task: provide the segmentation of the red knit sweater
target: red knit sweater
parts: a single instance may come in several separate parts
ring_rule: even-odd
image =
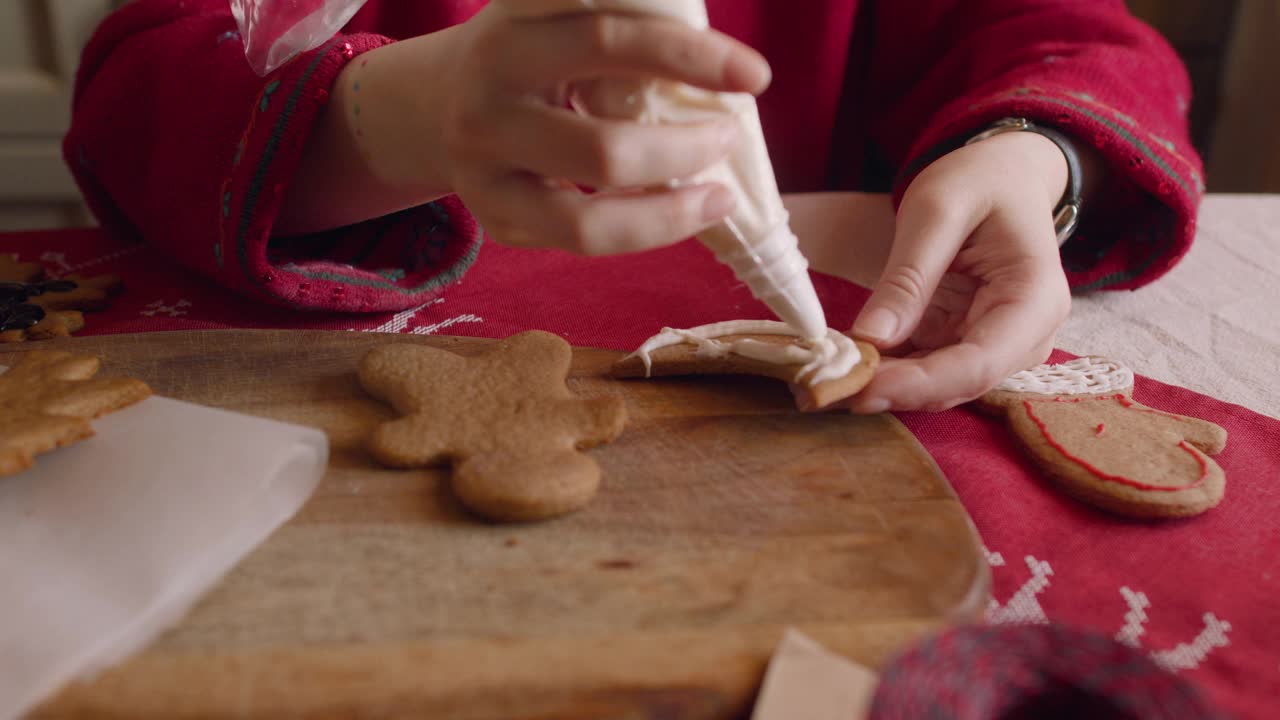
[[[1017,114],[1060,128],[1098,149],[1111,165],[1113,186],[1086,212],[1084,225],[1064,251],[1064,264],[1076,290],[1134,288],[1165,273],[1188,250],[1203,186],[1200,161],[1188,143],[1186,112],[1191,90],[1184,70],[1167,44],[1151,29],[1129,16],[1121,0],[811,0],[796,4],[758,0],[707,0],[713,25],[761,50],[773,65],[775,82],[760,100],[762,118],[783,191],[902,189],[931,156],[996,119]],[[106,228],[138,235],[220,284],[271,302],[292,306],[349,311],[397,310],[425,303],[465,272],[476,256],[482,232],[456,197],[326,234],[287,240],[273,237],[272,226],[309,134],[344,63],[377,46],[468,20],[485,0],[370,1],[338,38],[261,79],[250,70],[226,0],[135,0],[105,21],[85,51],[76,89],[73,121],[64,152],[91,206]]]

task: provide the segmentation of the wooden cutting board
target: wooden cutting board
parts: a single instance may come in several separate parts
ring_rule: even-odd
[[[975,619],[986,604],[989,581],[981,548],[968,517],[933,462],[904,427],[890,416],[800,415],[782,384],[751,379],[612,380],[604,376],[617,353],[577,350],[571,386],[583,396],[614,394],[625,397],[632,422],[620,440],[592,452],[606,471],[601,493],[587,511],[542,525],[494,526],[472,520],[452,499],[441,471],[389,471],[375,466],[361,449],[362,438],[388,411],[364,395],[353,376],[358,357],[381,342],[417,342],[472,354],[491,340],[303,331],[214,331],[70,339],[39,346],[101,355],[105,373],[140,376],[164,396],[324,428],[333,443],[330,469],[315,494],[296,517],[247,558],[178,625],[141,654],[87,684],[68,688],[34,717],[222,718],[345,717],[484,718],[651,718],[698,719],[746,717],[771,652],[788,626],[798,627],[834,650],[876,667],[896,649],[945,623]],[[0,353],[1,364],[36,344]]]

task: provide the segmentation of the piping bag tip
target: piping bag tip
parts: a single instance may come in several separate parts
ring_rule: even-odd
[[[807,273],[800,273],[792,277],[773,302],[767,303],[778,317],[801,333],[805,339],[814,340],[827,336],[828,328],[823,308]]]

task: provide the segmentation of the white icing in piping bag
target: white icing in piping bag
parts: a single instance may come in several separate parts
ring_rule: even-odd
[[[698,239],[714,252],[719,261],[729,266],[744,284],[800,337],[816,341],[828,337],[828,328],[823,311],[807,271],[808,262],[800,251],[780,195],[766,145],[755,99],[748,94],[714,93],[671,81],[614,77],[576,83],[571,90],[572,103],[581,112],[599,117],[619,118],[654,124],[695,122],[729,114],[739,122],[743,140],[728,158],[686,182],[718,182],[735,194],[738,206],[729,218],[699,235]],[[698,29],[708,29],[709,23],[704,0],[501,0],[506,11],[518,16],[535,17],[580,12],[601,11],[657,14],[678,19]]]

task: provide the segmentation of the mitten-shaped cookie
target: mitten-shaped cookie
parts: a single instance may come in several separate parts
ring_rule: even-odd
[[[600,483],[599,465],[579,451],[612,440],[621,433],[627,419],[621,397],[579,399],[565,385],[573,351],[568,344],[556,335],[535,331],[513,336],[478,357],[464,357],[438,348],[406,344],[388,345],[371,350],[359,364],[359,381],[369,393],[393,406],[403,417],[380,425],[371,437],[368,449],[379,462],[394,467],[423,467],[449,462],[454,466],[452,489],[460,501],[476,514],[497,521],[523,521],[545,519],[580,509],[592,499]]]
[[[1227,435],[1221,427],[1203,420],[1162,412],[1132,400],[1133,372],[1101,357],[1086,357],[1058,365],[1042,365],[1015,375],[977,401],[982,408],[1005,415],[1014,433],[1040,467],[1064,490],[1080,500],[1118,514],[1141,518],[1183,517],[1198,514],[1217,505],[1224,495],[1225,477],[1222,468],[1211,458],[1225,447]]]

